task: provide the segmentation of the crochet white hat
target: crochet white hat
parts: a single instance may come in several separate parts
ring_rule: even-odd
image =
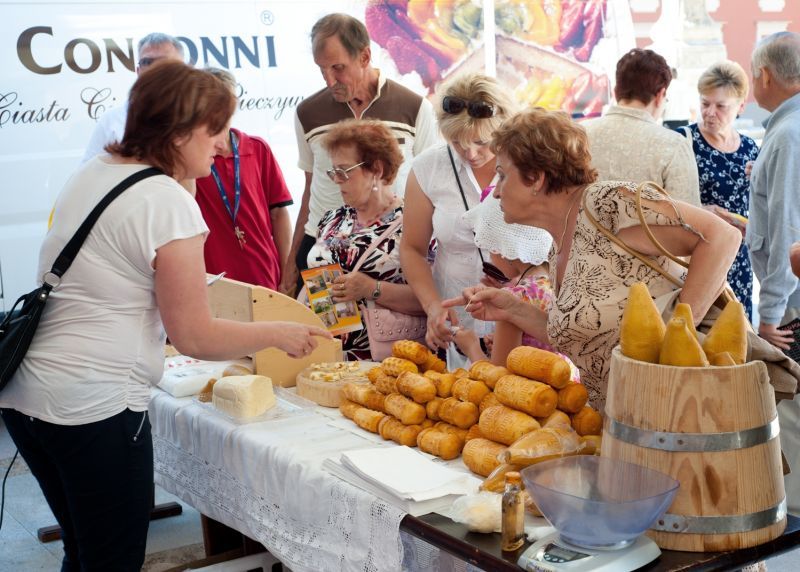
[[[483,201],[462,215],[466,224],[472,228],[475,234],[475,243],[478,247],[499,255],[508,260],[518,259],[526,263],[537,265],[547,261],[549,251],[552,245],[552,236],[546,231],[536,227],[505,223],[499,200],[490,193]]]

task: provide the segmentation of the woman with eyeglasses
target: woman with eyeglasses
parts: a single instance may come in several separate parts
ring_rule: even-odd
[[[464,306],[476,319],[506,322],[528,334],[551,344],[555,350],[568,356],[578,368],[594,408],[604,408],[611,353],[619,341],[620,320],[632,283],[644,281],[653,297],[674,293],[678,288],[662,272],[685,282],[678,301],[690,304],[696,323],[702,319],[725,285],[726,275],[742,241],[739,232],[720,218],[699,207],[671,199],[647,187],[641,194],[642,210],[650,228],[661,244],[676,256],[692,257],[689,271],[661,254],[644,232],[636,209],[636,182],[596,181],[597,171],[592,167],[586,131],[565,113],[532,108],[509,119],[494,134],[491,147],[497,154],[498,183],[494,192],[500,202],[506,222],[545,228],[554,240],[549,255],[549,272],[554,300],[546,311],[526,302],[506,290],[479,286],[470,288],[444,303],[445,307]],[[641,258],[625,250],[620,242],[641,254]]]
[[[428,316],[427,343],[431,348],[448,348],[448,366],[457,368],[464,361],[451,345],[455,326],[473,329],[473,320],[466,312],[443,309],[442,300],[458,295],[464,288],[479,282],[483,276],[482,265],[489,262],[489,252],[483,253],[475,245],[472,230],[462,219],[462,214],[479,203],[483,192],[495,183],[495,156],[489,146],[493,132],[514,110],[514,103],[495,79],[481,74],[467,74],[451,80],[440,92],[437,119],[446,143],[429,149],[414,159],[406,187],[406,216],[415,223],[406,227],[400,248],[403,271]],[[431,267],[428,260],[428,250],[432,237],[437,241],[436,259]]]
[[[398,245],[403,231],[403,201],[393,193],[391,186],[403,160],[396,138],[383,123],[373,120],[348,120],[336,124],[325,137],[323,144],[331,157],[332,167],[326,174],[339,186],[344,205],[325,214],[320,221],[316,244],[310,250],[308,256],[309,269],[338,262],[345,273],[333,279],[331,290],[333,304],[361,303],[370,299],[384,307],[404,314],[423,315],[422,308],[405,280],[400,266]],[[366,323],[364,328],[344,335],[342,340],[347,360],[372,360]]]

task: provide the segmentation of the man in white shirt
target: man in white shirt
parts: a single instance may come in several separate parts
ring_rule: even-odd
[[[82,160],[83,163],[103,152],[105,146],[112,142],[121,140],[124,133],[128,107],[127,99],[123,104],[111,109],[100,117],[94,130]],[[175,37],[161,33],[150,33],[140,40],[137,47],[138,59],[136,70],[138,76],[153,63],[162,59],[174,59],[184,61],[184,52],[182,44]]]

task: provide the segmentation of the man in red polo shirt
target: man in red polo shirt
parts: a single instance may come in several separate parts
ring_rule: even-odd
[[[210,232],[205,244],[206,271],[213,274],[227,272],[225,277],[277,290],[281,280],[281,268],[288,255],[291,239],[291,221],[286,207],[293,202],[280,168],[267,143],[262,138],[251,136],[232,128],[229,136],[217,150],[211,175],[197,180],[196,198]],[[230,85],[234,91],[237,83],[232,75],[225,70],[209,69],[209,71]]]

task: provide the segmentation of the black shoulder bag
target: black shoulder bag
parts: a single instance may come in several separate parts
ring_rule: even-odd
[[[60,284],[61,278],[70,266],[88,235],[101,214],[113,200],[132,185],[154,175],[163,174],[161,170],[151,167],[139,171],[128,177],[113,188],[93,209],[57,257],[50,271],[44,274],[42,285],[19,298],[0,324],[0,391],[4,388],[21,363],[33,339],[45,305],[52,290]]]

